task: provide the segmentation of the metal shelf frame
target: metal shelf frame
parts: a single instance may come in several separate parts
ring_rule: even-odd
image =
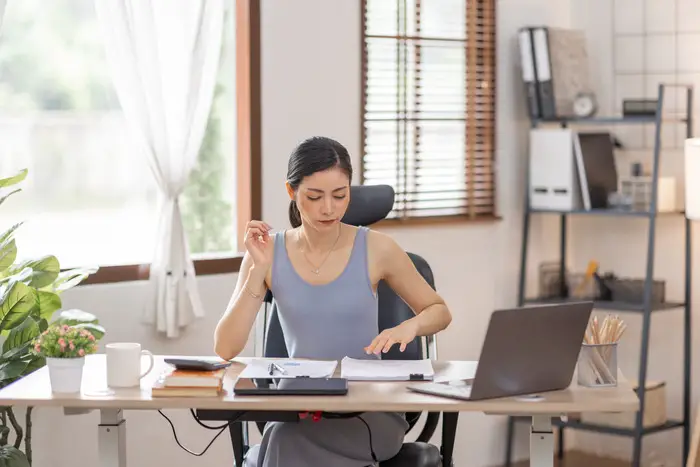
[[[682,87],[686,89],[686,113],[680,120],[686,128],[686,138],[692,137],[693,127],[693,89],[691,85],[662,84],[658,85],[658,99],[656,113],[654,117],[620,117],[581,119],[532,120],[532,129],[544,123],[555,124],[565,127],[582,123],[599,124],[635,124],[642,123],[655,125],[652,178],[651,205],[649,211],[626,211],[610,209],[602,210],[560,212],[530,209],[528,181],[526,185],[518,294],[518,307],[531,303],[546,303],[567,302],[568,298],[539,300],[525,297],[527,255],[531,215],[555,214],[560,216],[560,284],[565,285],[568,217],[572,215],[602,215],[614,217],[640,217],[649,219],[647,242],[647,256],[643,302],[636,304],[616,302],[595,302],[595,308],[608,309],[641,315],[641,343],[637,393],[641,409],[637,412],[635,426],[631,429],[586,423],[574,420],[565,421],[555,418],[552,423],[559,428],[557,436],[559,459],[564,456],[564,431],[568,428],[629,437],[633,438],[632,467],[641,467],[642,443],[644,436],[664,431],[682,428],[683,444],[682,465],[686,464],[689,448],[691,424],[691,229],[691,220],[682,213],[671,213],[681,216],[684,222],[685,288],[683,302],[652,303],[652,293],[657,217],[670,215],[657,212],[658,181],[661,146],[661,127],[665,119],[663,114],[664,92],[668,87]],[[646,406],[645,389],[647,380],[651,318],[652,312],[682,309],[684,318],[683,339],[683,416],[681,420],[670,420],[658,427],[644,427],[642,415]],[[508,416],[505,461],[505,467],[512,466],[512,447],[516,424],[521,418]]]

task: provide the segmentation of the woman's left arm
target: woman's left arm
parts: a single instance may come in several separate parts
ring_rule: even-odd
[[[378,335],[365,349],[367,353],[374,353],[387,352],[394,344],[399,344],[401,352],[417,336],[432,335],[446,328],[451,322],[451,314],[443,299],[424,279],[417,270],[407,253],[389,236],[376,232],[371,232],[373,249],[376,254],[382,277],[393,291],[414,311],[415,316],[392,328],[387,329]]]

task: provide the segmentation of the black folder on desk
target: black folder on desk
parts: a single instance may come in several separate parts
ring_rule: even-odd
[[[348,390],[347,378],[320,378],[298,377],[294,378],[284,377],[282,378],[239,378],[234,385],[233,391],[235,395],[343,395],[347,394]]]

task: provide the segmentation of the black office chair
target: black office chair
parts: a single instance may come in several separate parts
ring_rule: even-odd
[[[394,458],[380,463],[380,467],[430,467],[451,466],[458,412],[443,413],[442,445],[440,449],[429,443],[438,423],[441,413],[429,412],[422,430],[414,442],[406,442]],[[342,222],[357,226],[366,226],[385,218],[393,207],[395,194],[391,186],[384,185],[352,186],[350,204]],[[254,418],[240,418],[240,414],[234,412],[234,416],[222,416],[221,411],[199,411],[198,415],[201,420],[223,419],[234,420],[229,426],[236,466],[240,466],[248,446],[247,426],[240,420],[255,421],[261,434],[267,421],[298,421],[298,414],[274,412],[252,414]],[[264,329],[264,356],[271,358],[287,358],[288,354],[274,298],[269,290],[265,298]],[[392,327],[413,316],[413,312],[399,296],[382,281],[378,286],[379,313],[378,322],[380,331]],[[382,359],[408,359],[437,358],[435,336],[428,336],[424,338],[417,338],[401,353],[396,345],[383,355]],[[432,270],[424,259],[413,253],[408,253],[418,271],[431,286],[435,288]],[[415,427],[421,416],[421,412],[410,412],[405,414],[409,427],[407,434]]]

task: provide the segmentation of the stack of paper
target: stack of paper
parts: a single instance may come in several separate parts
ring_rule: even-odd
[[[345,357],[341,363],[341,377],[350,380],[387,381],[418,380],[433,380],[434,372],[431,361],[427,359],[417,360],[364,360]]]
[[[241,378],[294,378],[298,377],[325,378],[332,376],[337,366],[337,361],[281,359],[254,359],[246,366],[239,376]],[[275,365],[272,369],[272,375],[270,364]]]

